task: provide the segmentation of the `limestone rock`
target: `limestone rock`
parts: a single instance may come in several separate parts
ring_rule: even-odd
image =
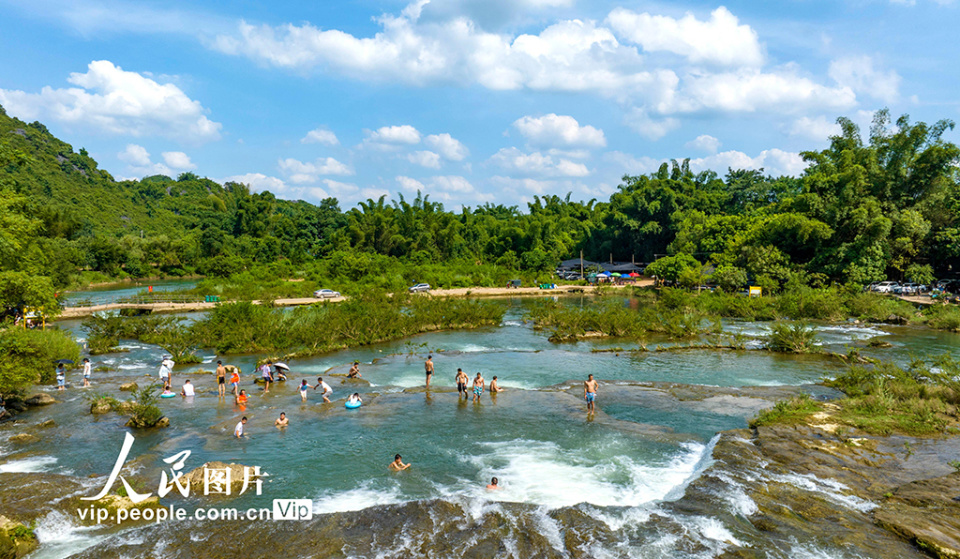
[[[882,526],[916,544],[918,548],[930,550],[933,555],[941,558],[960,559],[960,503],[952,499],[960,494],[960,472],[938,478],[917,481],[903,485],[895,490],[892,497],[882,504],[874,514],[876,521]]]
[[[33,531],[23,524],[9,519],[7,517],[0,515],[0,559],[18,559],[27,555],[38,547],[38,541],[36,536]]]
[[[132,392],[137,390],[140,388],[136,382],[130,382],[126,383],[120,385],[119,390],[122,391],[127,391]]]
[[[39,428],[45,428],[56,427],[56,422],[52,419],[50,419],[43,422],[38,425]]]
[[[109,413],[112,409],[110,402],[103,399],[97,399],[91,403],[90,413],[95,414],[102,414]]]
[[[44,393],[37,393],[26,400],[25,403],[29,406],[42,406],[52,404],[58,402],[53,397],[48,394]]]
[[[40,439],[34,435],[27,433],[19,433],[21,434],[14,435],[9,438],[10,442],[21,444],[26,444],[36,442]]]
[[[166,417],[162,417],[154,427],[161,428],[169,427],[170,423],[170,419]]]

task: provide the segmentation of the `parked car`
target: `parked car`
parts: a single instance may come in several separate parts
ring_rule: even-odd
[[[321,289],[314,292],[314,298],[336,298],[341,297],[341,293],[330,289]]]
[[[916,295],[920,293],[925,290],[925,286],[911,282],[908,282],[895,287],[893,290],[894,293],[901,295]]]
[[[875,284],[874,291],[878,293],[893,293],[894,288],[896,288],[900,283],[893,281],[885,281]]]
[[[424,283],[419,283],[409,288],[409,292],[413,293],[420,292],[429,292],[431,288],[430,284]]]

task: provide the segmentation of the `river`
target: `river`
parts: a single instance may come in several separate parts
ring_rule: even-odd
[[[138,433],[129,458],[139,462],[155,493],[163,458],[188,450],[185,472],[212,460],[258,466],[268,474],[261,496],[245,495],[229,503],[234,507],[269,507],[275,498],[310,499],[315,514],[362,510],[385,505],[438,499],[474,510],[517,503],[530,506],[542,516],[537,530],[559,550],[565,545],[547,512],[575,506],[624,536],[617,557],[692,556],[685,547],[664,545],[659,556],[635,544],[636,534],[650,529],[650,512],[683,496],[685,486],[711,466],[711,449],[720,431],[743,428],[756,410],[748,406],[682,405],[635,387],[639,381],[715,387],[793,387],[823,399],[837,396],[816,382],[842,370],[840,362],[817,356],[788,356],[759,351],[598,352],[594,350],[636,346],[616,339],[555,345],[521,319],[529,301],[510,300],[510,309],[500,327],[426,334],[404,340],[293,361],[289,381],[275,385],[267,395],[253,383],[255,355],[219,357],[243,370],[242,386],[252,395],[245,410],[217,398],[215,378],[190,371],[215,368],[216,354],[202,350],[203,365],[174,367],[176,389],[188,378],[197,386],[197,396],[187,401],[179,397],[159,402],[172,427]],[[91,389],[80,389],[80,373],[71,371],[67,393],[41,387],[64,402],[30,413],[30,422],[53,419],[57,426],[33,444],[0,443],[0,472],[49,472],[88,478],[89,494],[96,493],[115,462],[126,430],[119,415],[91,416],[87,395],[96,391],[123,398],[117,387],[123,382],[153,382],[163,350],[137,341],[123,341],[124,353],[96,356],[91,361],[111,371],[94,373]],[[824,345],[833,352],[878,336],[894,347],[865,353],[906,363],[913,355],[958,352],[959,336],[914,328],[849,324],[818,326]],[[64,557],[84,550],[105,538],[108,532],[84,527],[60,513],[51,513],[38,522],[41,549],[31,557]],[[677,518],[685,537],[699,542],[705,557],[718,555],[737,539],[720,520]],[[480,370],[488,382],[496,375],[505,392],[495,396],[485,392],[478,404],[458,399],[453,378],[459,366],[472,378]],[[305,404],[295,389],[303,378],[315,384],[321,375],[333,386],[332,404],[322,404],[319,391],[310,390]],[[596,416],[587,416],[582,400],[582,382],[590,373],[601,382]],[[849,550],[832,549],[829,541],[809,541],[801,546],[806,557],[847,557]],[[368,385],[344,385],[330,373],[344,373],[355,359]],[[726,322],[724,331],[762,334],[767,326],[761,323]],[[431,353],[437,370],[431,392],[423,392],[425,357]],[[397,452],[414,466],[402,473],[388,473],[387,466]],[[247,438],[239,441],[230,435],[241,414],[248,417]],[[366,402],[359,410],[345,410],[342,400],[356,390]],[[400,541],[383,542],[383,557],[406,556]],[[272,424],[281,411],[287,414],[291,426],[279,431]],[[59,323],[82,339],[85,334],[79,321]],[[503,489],[490,493],[483,488],[496,475]],[[15,433],[13,425],[1,425],[0,441]],[[180,503],[189,508],[203,505],[202,498]],[[735,498],[719,498],[717,508]]]

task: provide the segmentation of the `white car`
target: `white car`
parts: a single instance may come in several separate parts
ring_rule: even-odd
[[[880,293],[892,293],[895,287],[899,286],[898,282],[892,281],[883,281],[885,282],[880,282],[874,287],[874,291]]]
[[[322,289],[314,292],[314,298],[338,298],[342,296],[339,292],[329,289]]]
[[[428,283],[419,283],[409,288],[410,293],[422,292],[426,292],[430,291],[431,287]]]

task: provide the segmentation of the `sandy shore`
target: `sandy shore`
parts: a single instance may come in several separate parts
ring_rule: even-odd
[[[537,287],[508,288],[504,287],[483,287],[444,289],[436,289],[424,295],[436,297],[542,297],[575,293],[593,293],[598,289],[593,286],[561,285],[554,289],[544,290]],[[218,303],[195,302],[191,303],[115,303],[82,307],[66,307],[59,318],[68,319],[89,316],[98,312],[125,309],[148,309],[155,313],[172,313],[201,311],[213,309]],[[324,299],[308,297],[304,298],[278,299],[273,301],[273,305],[282,307],[308,305],[323,301],[336,303],[345,300],[344,297]],[[648,286],[653,284],[652,280],[639,280],[632,286]],[[619,289],[625,287],[625,285],[613,285],[606,288]],[[260,304],[260,301],[251,301],[255,304]]]

